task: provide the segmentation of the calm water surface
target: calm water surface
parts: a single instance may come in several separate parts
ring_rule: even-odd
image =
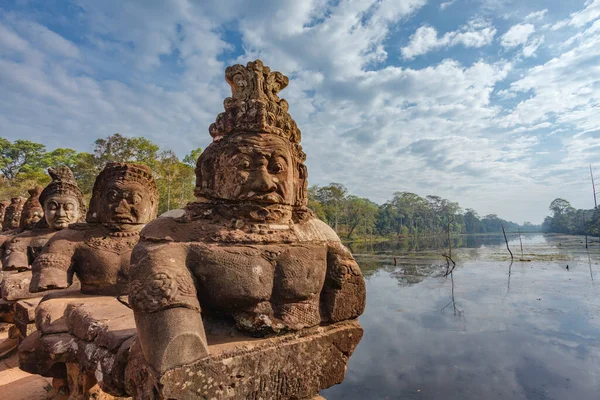
[[[450,276],[444,276],[446,265],[439,248],[447,245],[440,242],[409,241],[352,248],[367,280],[367,307],[360,319],[365,335],[349,362],[346,377],[343,383],[321,393],[328,399],[574,399],[600,399],[600,247],[596,239],[587,252],[582,238],[531,234],[523,236],[523,259],[532,261],[519,261],[521,255],[519,239],[511,234],[510,246],[516,258],[512,265],[502,236],[466,237],[454,239],[452,254],[458,266]]]

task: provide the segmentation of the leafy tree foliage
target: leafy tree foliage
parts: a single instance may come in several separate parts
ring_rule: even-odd
[[[28,188],[37,185],[46,185],[50,179],[46,172],[46,168],[65,165],[71,168],[80,188],[89,201],[95,178],[108,162],[135,162],[145,164],[152,168],[160,194],[159,212],[182,207],[194,199],[193,193],[195,182],[194,168],[197,157],[203,152],[201,148],[194,149],[180,161],[175,153],[169,150],[161,150],[158,145],[143,137],[125,137],[117,133],[104,138],[96,139],[92,153],[82,152],[67,148],[59,148],[48,152],[42,144],[20,140],[12,143],[4,138],[0,138],[0,199],[7,199],[18,195],[25,196]]]
[[[395,235],[434,235],[445,234],[449,228],[452,233],[492,233],[501,232],[502,225],[508,230],[518,230],[519,224],[503,220],[493,214],[480,218],[475,210],[468,209],[463,213],[458,203],[436,196],[431,195],[424,198],[414,193],[406,192],[395,192],[392,199],[382,205],[377,205],[369,200],[349,194],[347,189],[339,183],[332,183],[325,187],[313,186],[309,188],[308,206],[323,220],[327,222],[338,234],[343,235],[350,239],[355,234],[365,234],[382,236]]]
[[[572,234],[578,234],[599,235],[598,231],[600,223],[600,209],[594,209],[585,210],[581,209],[575,209],[566,199],[558,198],[551,202],[549,209],[553,215],[546,217],[542,226],[543,230],[548,232]]]

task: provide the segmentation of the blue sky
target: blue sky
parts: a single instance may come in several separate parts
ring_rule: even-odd
[[[593,201],[588,169],[590,163],[597,165],[600,180],[600,1],[438,0],[277,0],[263,1],[120,0],[24,1],[4,1],[0,5],[0,133],[9,140],[26,139],[45,143],[49,149],[67,147],[89,152],[95,139],[117,132],[130,136],[144,136],[182,156],[191,149],[209,145],[208,127],[222,109],[222,100],[231,92],[223,78],[225,66],[261,58],[266,64],[290,77],[289,86],[280,94],[290,102],[290,112],[302,130],[311,184],[344,183],[352,193],[383,203],[397,191],[441,195],[484,214],[493,213],[517,221],[541,222],[554,198],[563,197],[579,208],[592,208]]]

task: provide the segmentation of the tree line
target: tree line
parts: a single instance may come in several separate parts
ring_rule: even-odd
[[[550,203],[549,209],[552,215],[546,217],[542,225],[542,229],[547,232],[570,234],[587,235],[600,236],[600,208],[588,209],[576,209],[566,200],[561,198],[557,198]]]
[[[87,200],[91,197],[94,181],[96,177],[108,162],[134,162],[147,165],[152,168],[160,195],[159,213],[182,207],[194,198],[195,175],[194,170],[196,160],[202,151],[201,147],[193,150],[181,160],[177,156],[173,151],[161,148],[150,140],[142,137],[125,137],[117,133],[104,138],[96,139],[91,152],[81,152],[68,148],[58,148],[49,152],[43,144],[25,140],[16,140],[12,142],[0,136],[0,199],[8,199],[17,196],[26,196],[28,189],[36,185],[45,186],[51,181],[46,171],[48,167],[68,166],[73,172],[79,186]]]
[[[318,217],[326,222],[339,234],[349,239],[356,235],[399,236],[425,235],[429,236],[445,234],[464,234],[497,233],[502,231],[502,225],[508,231],[540,231],[540,226],[526,221],[522,227],[516,223],[499,218],[495,213],[480,217],[475,210],[468,208],[463,211],[459,204],[435,195],[428,195],[424,198],[416,194],[408,192],[395,192],[393,198],[382,205],[377,204],[368,199],[349,194],[347,188],[339,183],[332,183],[326,186],[310,186],[308,206],[316,213]]]
[[[95,178],[108,162],[135,162],[151,166],[160,194],[159,213],[182,207],[194,199],[195,163],[203,149],[197,148],[180,160],[173,151],[162,148],[144,137],[125,137],[117,133],[107,137],[95,140],[91,152],[81,152],[68,148],[58,148],[49,152],[43,144],[22,140],[10,141],[0,137],[0,199],[26,195],[28,189],[36,185],[46,186],[50,181],[45,169],[65,165],[71,168],[81,190],[89,201]],[[344,184],[332,183],[326,186],[310,186],[308,195],[309,199],[308,206],[340,235],[350,239],[364,235],[392,237],[397,236],[422,235],[456,234],[493,233],[501,232],[503,224],[506,230],[536,230],[540,227],[526,222],[523,227],[492,214],[481,217],[472,209],[462,210],[458,203],[433,195],[422,197],[410,192],[396,192],[391,200],[379,205],[368,199],[350,194]]]

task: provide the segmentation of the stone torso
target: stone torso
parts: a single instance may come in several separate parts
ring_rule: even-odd
[[[30,231],[25,231],[13,237],[5,245],[5,249],[2,261],[2,270],[29,270],[33,262],[41,252],[42,249],[50,239],[56,232],[49,229],[35,229]]]
[[[139,232],[128,234],[113,232],[101,225],[90,224],[88,228],[83,228],[83,236],[80,241],[73,257],[73,264],[74,270],[81,283],[83,294],[115,295],[126,294],[129,272],[129,263],[132,250],[139,239]]]
[[[270,301],[275,304],[287,302],[297,302],[309,300],[319,295],[325,278],[327,247],[326,243],[312,243],[281,246],[280,244],[250,245],[243,246],[235,245],[210,245],[195,243],[190,247],[195,256],[190,259],[189,266],[197,280],[200,304],[208,310],[226,311],[228,306],[232,309],[243,309],[263,301]]]
[[[331,243],[338,243],[339,239],[326,224],[315,218],[307,218],[302,221],[285,223],[253,222],[237,219],[232,220],[219,215],[200,216],[189,213],[181,218],[160,218],[148,224],[141,234],[141,241],[156,251],[156,266],[152,272],[132,277],[131,297],[143,308],[154,309],[163,305],[180,303],[192,308],[200,307],[203,312],[234,315],[239,324],[250,330],[259,331],[266,325],[275,330],[303,326],[312,326],[320,322],[319,301],[326,277],[328,249]],[[269,322],[259,321],[266,317],[270,318]],[[187,272],[182,271],[182,263]]]

